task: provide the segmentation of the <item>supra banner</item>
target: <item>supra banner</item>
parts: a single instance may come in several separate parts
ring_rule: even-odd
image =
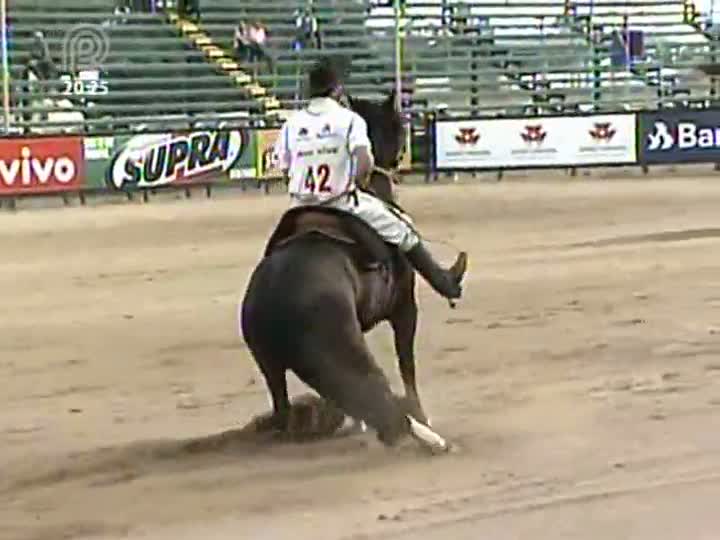
[[[638,138],[641,163],[679,163],[702,162],[720,162],[720,110],[703,110],[699,111],[658,111],[639,114]]]
[[[85,177],[82,137],[39,137],[37,138],[12,138],[0,140],[0,195],[31,193],[37,194],[77,190],[82,187]]]
[[[116,189],[154,188],[160,186],[220,181],[248,175],[254,176],[254,167],[251,134],[245,130],[203,130],[187,133],[172,133],[129,135],[119,135],[111,137],[87,137],[84,142],[85,152],[90,179],[88,184],[93,187],[108,185]]]
[[[435,123],[435,158],[437,169],[490,169],[549,166],[572,166],[600,164],[631,164],[637,161],[636,142],[636,121],[634,113],[575,117],[545,117],[514,119],[486,119],[447,121],[442,120]]]

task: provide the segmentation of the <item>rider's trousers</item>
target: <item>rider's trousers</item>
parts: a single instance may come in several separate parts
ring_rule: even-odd
[[[376,197],[364,192],[357,190],[354,195],[340,197],[322,205],[345,211],[353,214],[375,229],[385,241],[398,246],[404,252],[409,251],[419,243],[420,239],[413,227],[411,218],[396,208],[388,205]],[[292,206],[303,204],[293,198]]]

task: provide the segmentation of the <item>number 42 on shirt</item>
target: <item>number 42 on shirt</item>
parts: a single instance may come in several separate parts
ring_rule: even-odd
[[[333,191],[329,181],[330,177],[330,167],[326,164],[321,164],[316,166],[310,165],[307,169],[305,177],[304,186],[305,190],[314,193],[329,193]]]

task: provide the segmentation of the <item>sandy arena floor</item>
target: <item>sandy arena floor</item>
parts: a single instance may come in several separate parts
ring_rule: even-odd
[[[304,445],[265,446],[218,435],[268,408],[264,386],[236,331],[236,303],[286,198],[236,195],[217,199],[0,214],[0,409],[0,540],[53,540],[77,538],[183,540],[397,539],[460,540],[718,540],[720,533],[720,184],[717,180],[597,181],[554,181],[403,188],[402,199],[428,237],[468,248],[472,265],[466,300],[453,312],[422,283],[418,355],[421,392],[435,428],[458,445],[458,453],[432,459],[409,449],[389,453],[369,434]],[[398,380],[389,331],[383,327],[369,336],[379,362]],[[454,251],[437,244],[433,249],[446,261]]]

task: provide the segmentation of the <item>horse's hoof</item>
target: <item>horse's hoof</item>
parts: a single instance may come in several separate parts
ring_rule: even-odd
[[[435,455],[448,453],[450,450],[450,444],[442,437],[427,426],[419,422],[409,415],[406,418],[408,419],[410,430],[410,434],[425,448]]]
[[[446,440],[443,445],[438,447],[428,447],[428,449],[432,455],[443,455],[451,453],[453,450],[453,446],[449,444]]]

